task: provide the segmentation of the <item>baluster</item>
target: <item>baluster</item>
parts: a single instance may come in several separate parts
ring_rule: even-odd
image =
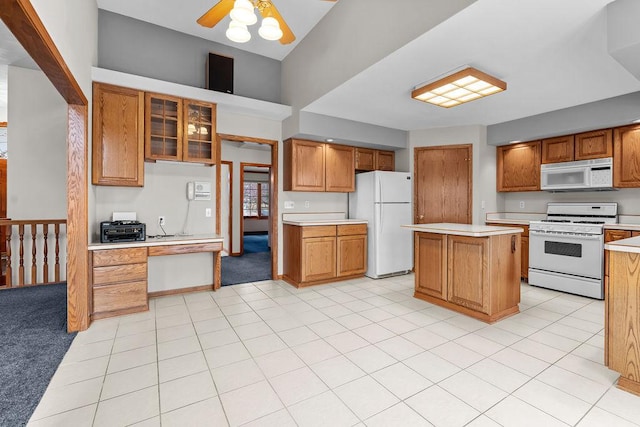
[[[19,263],[18,282],[18,286],[24,286],[24,225],[19,223]]]
[[[32,239],[32,251],[31,249],[32,257],[31,273],[30,280],[30,284],[38,284],[37,277],[37,266],[36,262],[37,250],[36,244],[37,232],[37,223],[32,223],[30,224]]]
[[[12,287],[12,270],[11,249],[12,225],[7,225],[9,226],[5,226],[6,234],[6,257],[7,255],[6,262],[6,270],[5,283],[8,288]]]
[[[44,241],[43,252],[43,283],[49,283],[48,276],[49,271],[48,262],[48,235],[49,223],[43,223],[43,237]]]
[[[55,278],[55,282],[59,282],[60,280],[60,274],[59,253],[59,242],[60,224],[56,223],[55,226]]]

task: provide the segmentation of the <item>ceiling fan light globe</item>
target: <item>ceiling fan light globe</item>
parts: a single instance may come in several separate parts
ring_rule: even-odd
[[[250,40],[251,36],[245,24],[232,20],[229,25],[229,27],[226,31],[226,35],[228,39],[234,42],[240,43],[244,43]]]
[[[283,36],[283,32],[280,28],[278,21],[272,17],[267,17],[262,20],[261,28],[260,26],[259,31],[259,35],[263,38],[267,40],[279,40]]]
[[[230,16],[234,22],[235,21],[239,22],[245,25],[254,25],[257,21],[257,17],[254,11],[254,7],[252,3],[248,0],[236,0],[233,8],[230,13]]]

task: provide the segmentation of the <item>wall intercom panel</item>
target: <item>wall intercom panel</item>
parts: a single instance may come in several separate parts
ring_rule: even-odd
[[[209,182],[193,181],[195,182],[187,182],[187,200],[211,200],[211,183]]]

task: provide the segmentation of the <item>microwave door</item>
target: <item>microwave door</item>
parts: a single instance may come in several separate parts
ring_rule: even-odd
[[[569,167],[565,168],[549,169],[542,171],[542,189],[550,190],[557,189],[573,189],[588,188],[590,185],[590,179],[589,168],[581,167]]]

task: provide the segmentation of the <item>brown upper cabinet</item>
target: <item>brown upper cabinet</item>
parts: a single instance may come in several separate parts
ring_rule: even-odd
[[[605,129],[603,130],[592,131],[574,135],[568,135],[542,140],[542,164],[593,159],[600,158],[612,157],[613,152],[612,143],[612,129]]]
[[[210,103],[188,100],[167,95],[148,93],[145,96],[145,159],[153,161],[158,160],[168,160],[214,164],[216,160],[216,105]]]
[[[351,192],[355,191],[355,148],[351,146],[329,144],[325,144],[325,191],[330,192]]]
[[[377,150],[357,147],[356,150],[356,170],[361,171],[371,171],[375,170],[375,158]]]
[[[99,83],[93,83],[93,92],[92,184],[97,185],[124,186],[144,186],[144,93],[137,90]]]
[[[565,162],[574,160],[574,135],[570,135],[564,136],[542,140],[542,150],[541,163],[545,164],[548,163]]]
[[[377,150],[375,154],[375,169],[383,171],[395,171],[395,152],[391,151],[383,151]]]
[[[575,160],[583,160],[612,157],[613,153],[612,134],[612,129],[596,130],[575,135]]]
[[[284,142],[284,167],[283,171],[284,177],[283,187],[285,191],[332,192],[350,192],[355,191],[355,147],[321,143],[313,141],[289,139]]]
[[[621,127],[614,129],[613,142],[614,140],[613,149],[613,175],[614,187],[623,188],[640,187],[640,125],[631,125],[629,126]]]
[[[145,158],[149,160],[180,160],[182,157],[182,132],[183,126],[181,126],[182,106],[182,99],[177,97],[166,95],[147,93],[145,95]]]
[[[535,141],[497,147],[497,189],[502,192],[531,191],[536,191],[540,190],[540,185],[541,145],[540,141]]]
[[[357,171],[371,171],[376,170],[391,171],[395,171],[395,152],[363,148],[358,147],[356,149],[356,165],[355,167]]]

